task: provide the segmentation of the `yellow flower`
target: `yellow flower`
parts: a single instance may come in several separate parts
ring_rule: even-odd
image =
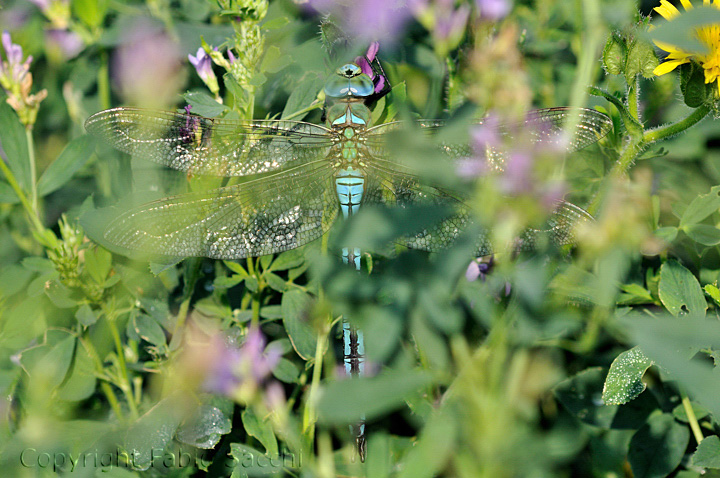
[[[718,81],[718,90],[720,94],[720,25],[712,24],[696,28],[697,39],[706,46],[708,51],[704,54],[688,52],[666,43],[655,41],[656,45],[663,50],[667,51],[668,55],[662,63],[654,69],[653,73],[658,76],[665,74],[673,70],[678,66],[693,60],[700,64],[704,70],[706,84]],[[661,0],[661,5],[653,9],[668,21],[680,15],[680,11],[666,0]],[[720,0],[703,0],[703,5],[712,5],[720,10]],[[679,0],[686,11],[694,8],[689,0]]]

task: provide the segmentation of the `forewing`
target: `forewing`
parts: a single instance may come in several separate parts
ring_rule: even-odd
[[[292,163],[300,164],[313,161],[326,156],[331,144],[331,130],[311,123],[277,120],[238,121],[206,118],[198,115],[130,108],[116,108],[99,112],[87,119],[85,126],[88,132],[101,138],[117,149],[132,155],[153,161],[176,170],[202,175],[231,176],[244,176],[274,171]]]
[[[104,236],[106,240],[122,249],[177,257],[195,256],[222,259],[235,259],[274,253],[298,247],[320,237],[330,226],[338,213],[338,203],[333,188],[331,171],[326,161],[318,161],[287,170],[280,173],[241,184],[199,193],[190,193],[166,198],[129,210],[110,222],[105,229]]]
[[[560,201],[555,209],[546,222],[546,227],[542,229],[530,229],[523,234],[516,245],[518,250],[533,250],[538,242],[538,238],[542,235],[546,236],[553,244],[560,245],[572,244],[575,242],[574,231],[578,224],[588,221],[592,221],[593,217],[585,210],[571,203]]]

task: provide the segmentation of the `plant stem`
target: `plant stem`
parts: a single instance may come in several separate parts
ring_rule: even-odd
[[[318,108],[321,104],[322,103],[318,100],[314,100],[310,105],[287,116],[287,117],[283,118],[283,120],[289,120],[296,117],[301,115]]]
[[[37,179],[36,162],[33,137],[32,134],[32,127],[29,125],[25,127],[26,139],[28,150],[28,155],[30,170],[31,205],[34,212],[34,216],[37,217],[38,204],[37,187]]]
[[[308,393],[308,397],[305,406],[303,420],[303,434],[305,437],[307,450],[310,450],[314,439],[315,428],[315,424],[317,420],[316,404],[316,400],[322,372],[322,361],[324,350],[324,345],[329,331],[323,330],[317,336],[316,348],[313,367],[313,371],[310,389]]]
[[[688,422],[692,431],[697,444],[700,444],[704,438],[702,431],[700,427],[689,399],[685,393],[681,391],[682,400],[682,404],[688,418]]]
[[[121,382],[119,385],[125,396],[131,413],[131,418],[136,419],[139,415],[135,402],[130,381],[128,375],[122,344],[119,332],[117,328],[116,320],[117,316],[113,311],[105,315],[108,319],[108,323],[115,345],[121,377]]]
[[[710,113],[711,109],[708,105],[703,104],[682,120],[672,124],[656,128],[645,132],[643,136],[643,142],[650,143],[664,139],[677,134],[685,130],[694,125],[704,118]]]
[[[0,169],[3,173],[9,184],[19,199],[29,218],[31,225],[38,233],[42,233],[44,231],[44,227],[37,216],[36,211],[32,206],[26,196],[16,179],[14,175],[5,162],[0,160]]]
[[[109,109],[111,104],[109,80],[108,55],[106,49],[101,51],[100,66],[98,70],[97,76],[98,94],[102,109]]]
[[[633,82],[629,85],[628,90],[628,107],[629,113],[634,119],[639,121],[639,110],[638,106],[639,92],[639,77],[640,76],[636,75]]]

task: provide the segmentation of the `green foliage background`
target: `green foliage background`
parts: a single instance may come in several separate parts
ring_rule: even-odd
[[[126,158],[84,135],[83,120],[100,109],[131,103],[163,102],[159,90],[170,90],[168,109],[191,103],[193,113],[231,118],[278,117],[320,122],[322,81],[341,60],[328,58],[319,41],[319,17],[286,0],[272,0],[265,16],[261,2],[71,0],[68,11],[45,14],[29,1],[9,1],[0,9],[0,25],[32,57],[33,91],[48,90],[33,127],[26,127],[0,95],[0,142],[4,159],[22,194],[7,173],[0,185],[0,460],[7,476],[66,475],[101,476],[266,476],[669,476],[712,476],[720,466],[718,379],[720,236],[720,128],[712,116],[660,143],[645,141],[652,129],[717,107],[716,91],[704,87],[693,65],[676,74],[651,77],[657,57],[645,34],[652,3],[517,1],[508,17],[495,23],[477,17],[474,3],[469,26],[450,39],[435,35],[434,16],[413,18],[394,45],[383,43],[379,55],[394,91],[374,107],[374,121],[416,117],[445,119],[467,138],[467,120],[491,110],[513,119],[530,107],[596,106],[611,115],[615,130],[599,144],[566,159],[567,199],[592,211],[597,220],[579,230],[575,249],[548,246],[533,254],[497,254],[492,272],[482,281],[465,279],[475,242],[462,239],[450,250],[428,255],[389,245],[435,212],[366,210],[355,221],[335,227],[328,239],[275,256],[229,261],[189,258],[178,264],[135,260],[111,253],[87,238],[77,219],[94,206],[113,204],[129,194],[148,199],[188,188],[188,178]],[[272,395],[267,382],[241,387],[225,397],[203,393],[191,362],[183,361],[193,336],[221,332],[231,344],[241,344],[250,324],[258,323],[271,345],[284,353],[270,380],[282,384],[283,396]],[[419,137],[398,135],[394,154],[416,157],[418,175],[464,191],[483,224],[492,224],[498,240],[509,239],[544,213],[532,191],[506,199],[491,175],[471,183],[432,163]],[[336,368],[341,314],[363,329],[376,376],[347,381]],[[248,72],[231,71],[216,61],[217,95],[200,80],[185,57],[204,45],[248,52]],[[362,244],[364,273],[358,274],[339,263],[336,244]],[[83,47],[68,58],[47,36],[53,27],[78,33]],[[355,459],[350,426],[362,415],[368,422],[367,462]],[[114,62],[137,24],[151,32],[130,51],[131,63]],[[163,41],[178,48],[164,77],[155,54]],[[690,31],[693,25],[677,20],[676,31]],[[37,197],[37,204],[21,204],[21,197]],[[356,56],[368,46],[351,45]],[[83,467],[71,462],[86,455]]]

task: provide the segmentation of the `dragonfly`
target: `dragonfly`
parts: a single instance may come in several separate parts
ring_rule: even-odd
[[[454,204],[456,212],[436,226],[408,236],[401,241],[406,247],[433,252],[449,246],[472,221],[468,206],[446,191],[425,183],[399,160],[391,156],[385,146],[402,121],[371,125],[371,104],[388,92],[389,83],[378,60],[366,58],[342,65],[325,82],[325,125],[279,119],[237,120],[204,117],[188,112],[156,111],[124,107],[101,111],[86,119],[86,130],[123,152],[190,174],[226,177],[251,177],[245,182],[208,190],[176,195],[131,208],[111,219],[102,232],[105,242],[124,250],[178,257],[205,257],[230,260],[266,255],[297,248],[325,235],[337,218],[350,219],[369,203],[403,207],[430,202]],[[549,138],[562,130],[569,117],[575,114],[578,126],[566,149],[576,151],[600,140],[613,126],[609,117],[595,110],[560,107],[531,111],[525,124]],[[548,233],[555,244],[571,244],[574,224],[591,219],[587,211],[561,200],[547,222],[547,231],[530,230],[523,234],[523,244],[530,244],[537,233]],[[361,332],[346,320],[342,323],[344,363],[348,375],[355,376],[364,374],[364,344]],[[361,251],[353,246],[342,249],[342,261],[359,270]],[[418,128],[435,131],[443,125],[442,120],[417,121]],[[478,238],[477,256],[491,253],[486,238]],[[487,154],[494,169],[503,168],[503,154]],[[446,148],[450,157],[467,155],[469,147]],[[358,449],[364,449],[364,422],[357,430]]]

